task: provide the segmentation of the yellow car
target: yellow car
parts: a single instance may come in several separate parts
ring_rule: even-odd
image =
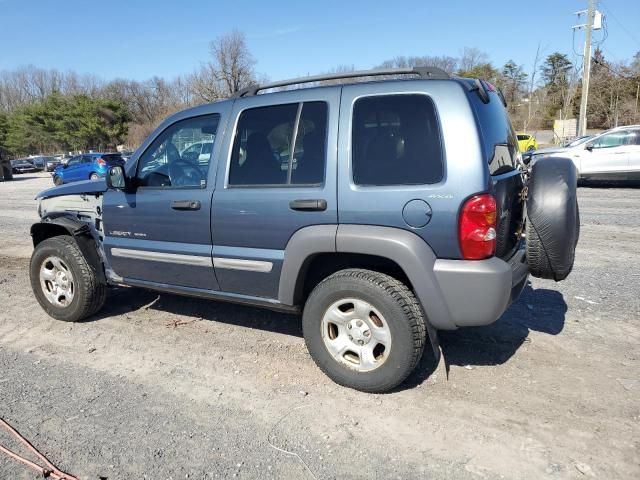
[[[521,152],[533,151],[538,149],[538,145],[536,140],[534,136],[529,134],[519,133],[518,132],[517,137],[519,148]]]

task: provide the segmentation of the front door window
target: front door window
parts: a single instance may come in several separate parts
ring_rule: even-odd
[[[137,181],[139,187],[172,188],[183,188],[188,187],[205,188],[211,157],[211,150],[207,156],[195,152],[201,152],[203,143],[213,144],[215,137],[220,115],[206,115],[181,121],[171,126],[156,139],[141,157],[138,164]]]

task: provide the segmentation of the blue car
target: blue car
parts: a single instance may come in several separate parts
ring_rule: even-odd
[[[53,175],[53,181],[55,185],[90,179],[95,180],[105,176],[110,166],[121,165],[125,163],[120,154],[116,153],[88,153],[75,156],[69,159],[66,163],[55,168]]]

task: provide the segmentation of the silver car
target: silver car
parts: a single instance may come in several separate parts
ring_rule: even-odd
[[[618,127],[594,136],[581,143],[566,147],[542,149],[533,153],[532,161],[538,161],[547,157],[562,157],[571,159],[578,170],[580,179],[587,180],[640,180],[640,124],[631,126]]]

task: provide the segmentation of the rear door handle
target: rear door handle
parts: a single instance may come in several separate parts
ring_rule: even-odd
[[[289,202],[289,206],[291,210],[304,211],[325,211],[327,208],[327,203],[325,199],[301,199],[297,200],[293,200]]]
[[[201,206],[201,202],[192,200],[175,200],[171,202],[171,208],[175,210],[200,210]]]

